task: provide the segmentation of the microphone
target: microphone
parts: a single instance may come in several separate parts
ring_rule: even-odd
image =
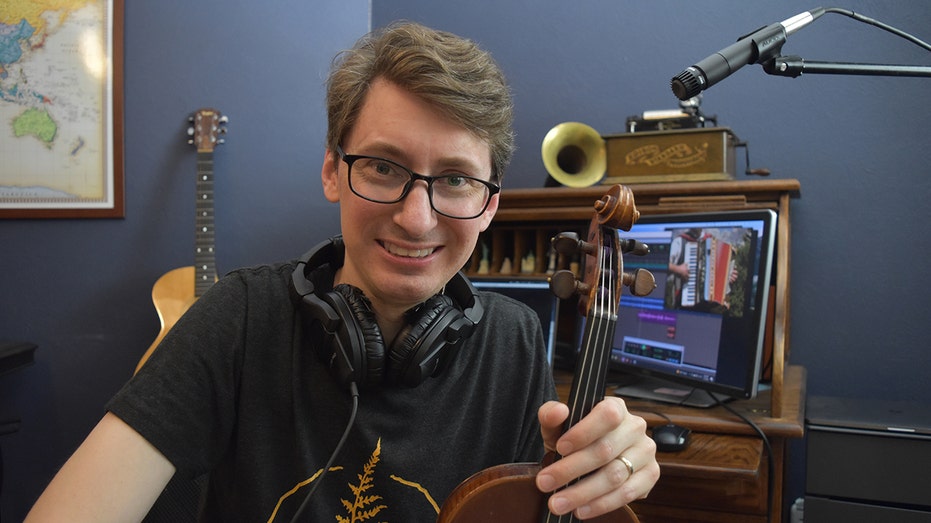
[[[799,14],[780,22],[763,27],[750,34],[739,38],[737,42],[689,67],[671,80],[671,88],[676,97],[681,100],[688,100],[732,74],[745,65],[765,62],[778,56],[787,37],[821,16],[826,10],[820,7]]]

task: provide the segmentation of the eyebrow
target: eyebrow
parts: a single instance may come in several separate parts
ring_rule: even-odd
[[[364,146],[364,153],[353,151],[346,154],[362,154],[383,157],[401,164],[410,169],[409,165],[410,161],[410,155],[403,149],[389,142],[376,141]],[[454,156],[440,158],[439,163],[440,170],[454,169],[463,171],[471,176],[482,177],[482,167],[474,162],[464,157]],[[489,179],[493,178],[493,170],[489,162],[487,173]]]

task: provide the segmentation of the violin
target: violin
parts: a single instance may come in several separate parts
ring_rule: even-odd
[[[624,273],[622,255],[628,253],[643,255],[649,253],[649,246],[634,240],[620,240],[616,229],[629,230],[639,217],[630,188],[615,184],[594,206],[595,211],[585,240],[581,240],[577,233],[563,232],[551,239],[554,249],[563,254],[578,252],[585,255],[583,278],[579,281],[571,271],[559,271],[550,278],[550,288],[559,298],[566,299],[579,294],[579,311],[587,319],[569,397],[570,415],[565,424],[565,431],[579,422],[604,396],[606,375],[616,326],[622,286],[627,286],[633,295],[646,296],[656,287],[653,275],[642,268],[632,273]],[[579,520],[571,514],[557,516],[550,513],[547,504],[549,494],[537,490],[535,479],[542,467],[560,457],[550,452],[542,463],[503,464],[480,471],[459,485],[444,503],[437,523],[485,523],[491,521],[502,521],[510,523],[574,523]],[[626,506],[612,512],[587,521],[602,523],[640,523],[631,509]]]

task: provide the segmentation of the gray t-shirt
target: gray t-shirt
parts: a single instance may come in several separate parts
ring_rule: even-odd
[[[173,463],[180,474],[191,478],[209,473],[202,511],[203,521],[289,521],[333,451],[349,419],[352,401],[314,352],[301,343],[300,317],[289,296],[289,281],[295,266],[294,262],[236,270],[212,286],[175,325],[146,364],[106,407],[140,433]],[[552,376],[546,361],[541,327],[535,313],[523,304],[499,294],[480,292],[485,317],[442,374],[412,388],[385,386],[361,390],[358,414],[345,446],[319,487],[304,514],[303,521],[358,521],[415,522],[435,520],[439,507],[455,486],[474,473],[497,464],[540,460],[544,452],[535,411],[546,400],[556,397]]]

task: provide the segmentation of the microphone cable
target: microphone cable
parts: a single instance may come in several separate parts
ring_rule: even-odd
[[[321,473],[309,490],[300,506],[291,519],[291,523],[296,523],[308,505],[310,500],[337,458],[354,424],[358,408],[359,398],[359,392],[355,382],[350,382],[349,387],[352,400],[352,405],[349,419],[342,435],[323,469]]]
[[[823,8],[825,13],[832,13],[844,15],[866,24],[872,25],[909,41],[927,50],[931,51],[931,44],[928,43],[906,32],[874,19],[856,12],[846,9],[834,7]]]

